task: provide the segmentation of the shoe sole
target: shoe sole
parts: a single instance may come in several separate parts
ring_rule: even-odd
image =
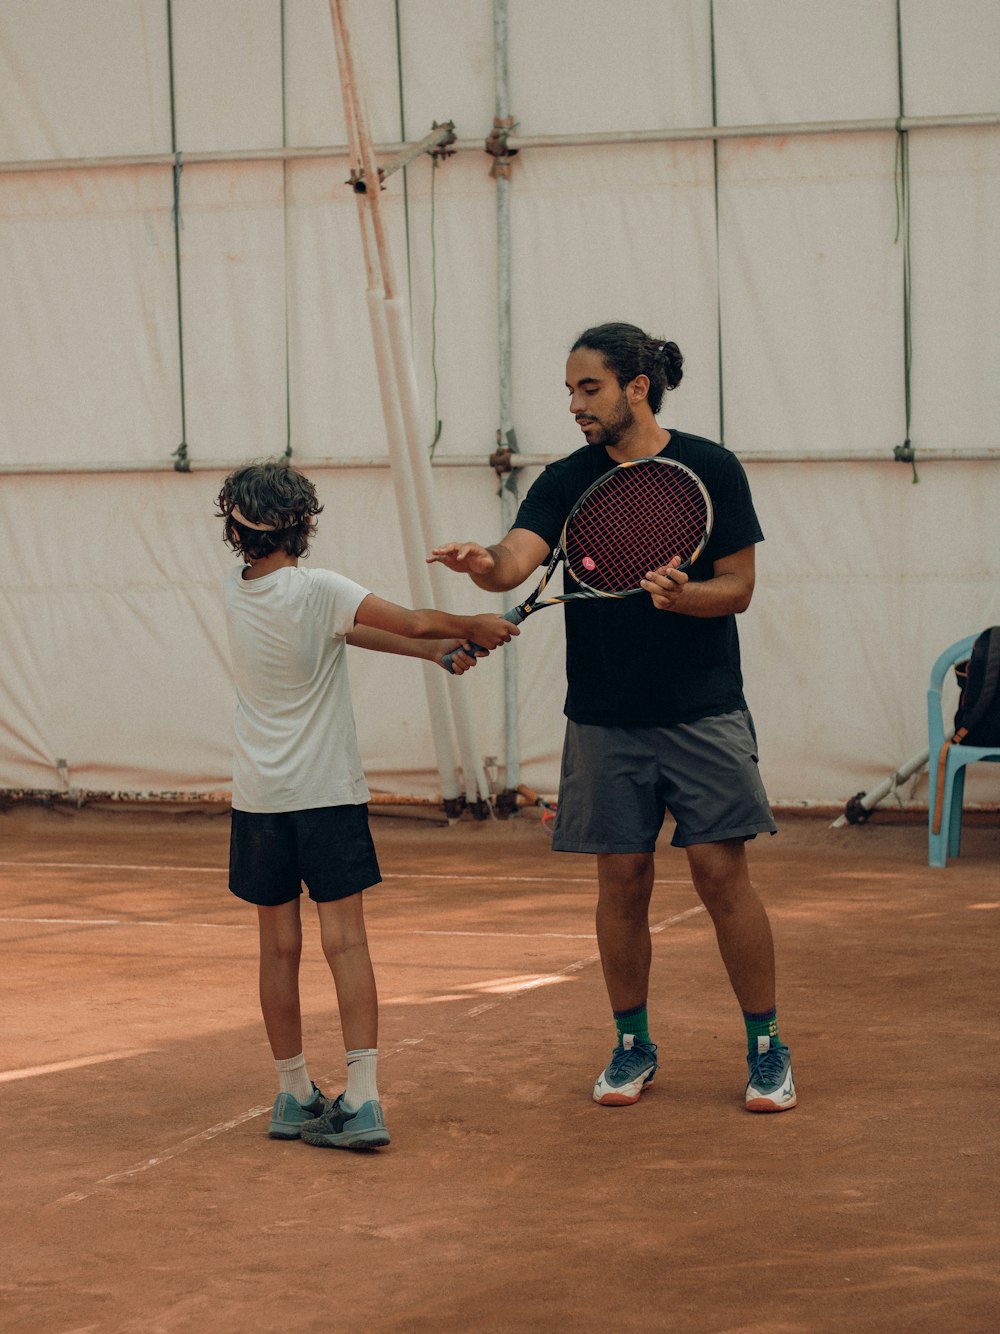
[[[793,1095],[790,1100],[779,1104],[763,1096],[750,1099],[745,1103],[748,1111],[759,1113],[777,1113],[792,1109],[797,1105],[797,1096]]]
[[[301,1132],[300,1128],[284,1127],[277,1127],[271,1126],[268,1131],[269,1137],[273,1139],[286,1140],[290,1140],[300,1138]]]
[[[629,1094],[621,1090],[610,1089],[599,1097],[595,1095],[594,1100],[598,1105],[607,1106],[622,1106],[633,1105],[638,1102],[642,1094],[652,1082],[655,1072],[655,1067],[643,1081],[637,1092],[633,1094]]]
[[[359,1132],[353,1136],[337,1138],[301,1135],[303,1142],[322,1147],[362,1150],[370,1150],[387,1146],[391,1143],[387,1131],[380,1129],[374,1129],[370,1131]]]

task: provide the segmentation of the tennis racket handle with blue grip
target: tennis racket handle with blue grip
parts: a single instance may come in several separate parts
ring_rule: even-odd
[[[520,624],[525,618],[527,613],[524,609],[524,604],[502,613],[502,617],[514,625]],[[452,662],[460,650],[456,649],[443,657],[442,662],[449,672],[453,672]],[[471,643],[472,654],[479,652],[484,653],[488,651],[479,646]]]

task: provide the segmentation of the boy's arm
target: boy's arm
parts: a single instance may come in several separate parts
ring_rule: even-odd
[[[551,548],[541,536],[527,529],[514,528],[496,545],[484,547],[472,542],[450,542],[434,548],[427,558],[428,563],[440,562],[450,570],[467,573],[478,587],[488,591],[507,591],[523,583],[538,567],[547,561]]]
[[[498,647],[519,633],[518,629],[498,614],[483,614],[471,616],[458,616],[434,609],[408,609],[369,593],[361,602],[355,615],[355,628],[367,627],[407,639],[437,639],[448,638],[454,641],[471,642],[487,650]]]
[[[485,650],[473,655],[464,649],[465,641],[452,638],[433,640],[409,638],[371,627],[358,625],[345,637],[350,645],[369,650],[411,657],[436,663],[444,668],[443,657],[454,652],[451,669],[454,674],[461,674],[475,665],[475,658],[488,656]]]

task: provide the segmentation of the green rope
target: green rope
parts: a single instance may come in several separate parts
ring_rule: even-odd
[[[713,137],[712,143],[717,277],[717,341],[719,420],[719,443],[725,444],[725,415],[723,369],[722,307],[721,292],[721,238],[719,200],[719,140]],[[717,112],[716,44],[715,38],[714,0],[710,2],[710,44],[712,123],[714,129],[718,125]]]
[[[175,471],[190,472],[190,466],[186,436],[186,394],[185,390],[183,320],[181,273],[181,243],[180,232],[182,227],[180,201],[182,158],[177,148],[172,10],[172,0],[167,0],[167,15],[169,93],[171,136],[171,150],[174,156],[173,171],[173,197],[172,218],[174,234],[176,298],[178,326],[180,411],[181,415],[181,442],[171,456],[175,458]]]
[[[284,267],[283,271],[284,289],[284,326],[286,435],[285,459],[290,459],[293,453],[292,442],[290,376],[289,291],[289,242],[288,219],[288,161],[285,157],[282,162],[282,180]],[[286,37],[285,0],[281,0],[280,9],[281,77],[282,147],[287,149]]]
[[[912,395],[911,390],[912,350],[912,284],[909,151],[908,131],[903,128],[904,98],[901,0],[896,1],[897,73],[899,116],[897,120],[897,133],[894,172],[894,181],[896,208],[896,232],[893,244],[899,244],[902,236],[903,274],[903,338],[904,406],[905,427],[903,444],[893,448],[894,459],[912,464],[912,483],[919,483],[914,450],[911,441]]]

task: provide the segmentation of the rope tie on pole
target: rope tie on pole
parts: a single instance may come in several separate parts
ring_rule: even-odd
[[[484,145],[485,150],[493,159],[490,174],[494,179],[501,178],[509,181],[512,162],[519,150],[508,147],[508,140],[517,123],[512,116],[494,118],[493,128]]]

